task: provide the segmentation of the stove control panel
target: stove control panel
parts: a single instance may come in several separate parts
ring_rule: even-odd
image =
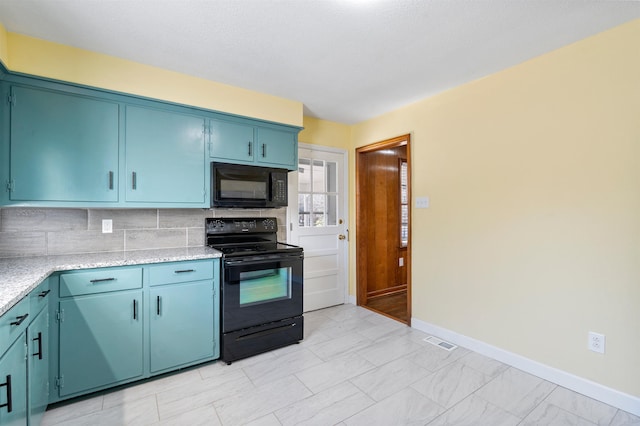
[[[268,218],[205,218],[205,228],[207,234],[222,234],[245,233],[273,233],[277,232],[277,218],[273,217]]]

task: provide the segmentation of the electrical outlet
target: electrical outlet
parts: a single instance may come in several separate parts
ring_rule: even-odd
[[[418,208],[429,208],[430,205],[430,201],[428,196],[424,196],[422,197],[416,197],[415,203],[415,207]]]
[[[592,351],[604,354],[605,352],[605,336],[601,334],[593,332],[588,332],[588,349]]]
[[[102,233],[112,233],[113,231],[113,227],[112,220],[110,219],[103,219],[102,222]]]

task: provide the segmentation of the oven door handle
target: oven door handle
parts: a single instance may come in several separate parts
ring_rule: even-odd
[[[275,262],[279,262],[291,260],[291,261],[302,260],[304,257],[303,253],[298,255],[276,256],[270,258],[258,259],[254,258],[250,259],[244,258],[232,259],[224,259],[224,265],[226,266],[249,265],[271,263]]]

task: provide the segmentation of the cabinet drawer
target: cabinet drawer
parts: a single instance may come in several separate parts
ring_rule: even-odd
[[[213,264],[212,260],[197,261],[179,262],[154,265],[149,267],[150,284],[151,286],[183,282],[213,279]]]
[[[25,297],[21,301],[0,317],[0,357],[9,347],[13,342],[28,326],[32,318],[29,317],[29,298]]]
[[[35,289],[31,292],[29,296],[30,300],[30,310],[31,314],[35,317],[40,311],[43,307],[47,305],[49,299],[50,289],[49,279],[47,278]]]
[[[106,268],[80,272],[66,273],[60,275],[60,297],[64,297],[131,289],[142,288],[142,268],[120,269],[114,269]]]

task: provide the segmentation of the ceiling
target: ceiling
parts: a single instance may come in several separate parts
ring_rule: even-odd
[[[110,55],[215,81],[303,102],[306,115],[348,124],[356,123],[506,68],[620,24],[640,17],[640,1],[586,0],[0,0],[0,21],[9,31]]]

